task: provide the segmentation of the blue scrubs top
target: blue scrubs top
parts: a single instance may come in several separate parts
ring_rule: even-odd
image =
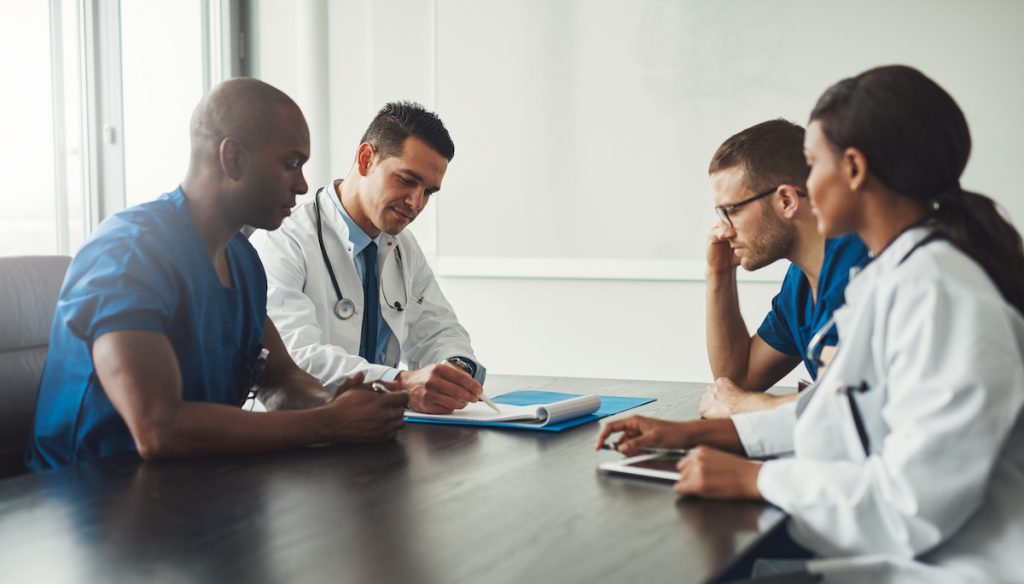
[[[844,292],[850,276],[851,269],[863,267],[870,260],[869,251],[857,235],[847,235],[826,241],[824,258],[817,287],[817,302],[813,301],[809,282],[799,267],[794,264],[790,266],[780,291],[772,301],[772,309],[758,329],[758,335],[771,346],[784,354],[801,357],[812,379],[817,377],[817,365],[808,359],[807,349],[812,336],[831,318],[833,311],[844,303]],[[825,337],[822,345],[833,346],[838,342],[837,332],[834,327]]]
[[[120,212],[102,223],[72,260],[62,286],[51,331],[49,351],[39,389],[33,434],[26,456],[26,465],[34,471],[137,450],[127,426],[109,400],[97,378],[91,357],[91,344],[105,333],[121,330],[158,331],[169,339],[180,365],[183,399],[240,406],[247,394],[261,348],[266,312],[267,280],[256,251],[241,233],[234,237],[226,248],[234,288],[223,287],[186,206],[181,187],[157,200]]]

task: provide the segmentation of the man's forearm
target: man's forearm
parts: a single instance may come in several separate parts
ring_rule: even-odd
[[[736,275],[737,270],[733,269],[723,273],[707,272],[707,316],[706,331],[709,362],[714,378],[727,377],[741,383],[746,378],[750,349],[750,337],[740,311]]]
[[[324,405],[331,399],[331,395],[315,378],[296,367],[283,374],[280,379],[274,380],[259,389],[257,397],[269,411],[282,410],[298,410],[309,409]]]
[[[172,412],[158,420],[150,420],[134,429],[133,436],[140,454],[147,459],[180,458],[232,453],[263,452],[286,449],[316,443],[333,441],[322,410],[293,411],[258,413],[247,412],[232,406],[202,402],[184,402]]]

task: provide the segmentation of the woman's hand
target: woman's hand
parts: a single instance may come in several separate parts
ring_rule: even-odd
[[[757,478],[761,467],[761,463],[708,447],[701,446],[693,449],[678,462],[677,469],[682,477],[673,487],[678,494],[697,496],[702,498],[735,500],[739,499],[762,500],[763,498],[757,486]]]
[[[633,416],[627,419],[611,422],[603,427],[595,445],[595,449],[600,449],[608,437],[614,432],[623,432],[616,447],[619,452],[628,456],[642,453],[644,447],[684,448],[688,446],[688,426],[694,422],[675,422],[640,416]]]

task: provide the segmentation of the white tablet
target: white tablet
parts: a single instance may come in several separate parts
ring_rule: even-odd
[[[635,476],[666,481],[677,482],[680,478],[680,474],[675,468],[681,457],[677,454],[655,453],[657,454],[647,454],[631,457],[616,461],[601,463],[598,468],[605,472]]]

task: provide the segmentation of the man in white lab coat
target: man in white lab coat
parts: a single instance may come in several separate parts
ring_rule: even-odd
[[[836,332],[829,324],[834,309],[841,305],[851,268],[862,266],[869,260],[866,248],[855,234],[828,239],[818,233],[816,222],[806,195],[807,166],[803,154],[804,128],[779,118],[757,124],[730,137],[716,151],[708,168],[718,220],[709,237],[707,249],[707,340],[709,359],[715,383],[709,387],[702,401],[700,412],[706,418],[720,418],[743,412],[770,408],[795,398],[796,394],[781,396],[763,393],[802,361],[812,379],[818,374],[815,356],[807,353],[814,335],[821,331],[819,347],[836,345]],[[751,336],[740,312],[737,282],[737,267],[753,271],[784,258],[792,263],[765,319]]]
[[[358,145],[354,165],[345,179],[335,179],[299,204],[277,232],[258,231],[250,238],[266,268],[268,283],[268,312],[295,362],[330,388],[357,372],[365,372],[367,379],[390,382],[393,389],[410,391],[410,408],[427,413],[449,413],[475,401],[482,392],[485,369],[474,356],[469,337],[441,291],[419,245],[406,228],[416,218],[439,188],[454,152],[453,142],[438,116],[409,101],[387,103],[374,118]]]

